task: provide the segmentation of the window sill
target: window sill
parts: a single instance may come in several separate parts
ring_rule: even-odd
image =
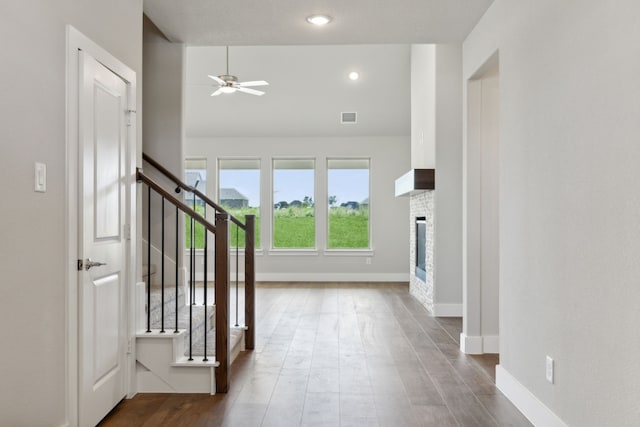
[[[260,256],[264,255],[264,250],[261,248],[257,248],[259,249],[255,249],[255,255]],[[204,253],[204,249],[203,249],[197,248],[199,249],[195,249],[195,254],[199,256],[203,254]],[[236,250],[235,252],[235,248],[230,248],[230,256],[235,256]],[[240,248],[239,253],[240,256],[244,256],[244,248]],[[186,256],[190,253],[190,249],[186,247],[185,252]],[[212,246],[209,250],[209,251],[213,251],[214,249]]]
[[[254,252],[256,256],[263,256],[264,254],[264,250],[261,248],[257,249],[255,249],[255,252]],[[244,257],[245,255],[244,248],[240,248],[239,252],[238,253],[239,257]],[[232,248],[230,251],[230,257],[235,257],[236,253],[235,248]]]
[[[319,254],[317,249],[273,249],[273,248],[268,251],[268,255],[273,256],[316,256]]]
[[[374,256],[374,249],[325,249],[322,255],[329,256],[353,256],[366,257],[370,257]]]

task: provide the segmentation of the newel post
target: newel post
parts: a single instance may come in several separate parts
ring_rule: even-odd
[[[251,351],[255,346],[255,255],[255,215],[247,215],[245,218],[246,231],[245,229],[245,273],[244,277],[245,287],[245,325],[247,329],[245,332],[245,348]]]
[[[216,369],[216,392],[226,393],[229,387],[230,369],[229,345],[230,339],[229,312],[230,285],[229,251],[229,215],[225,213],[217,213],[215,220],[215,297],[216,311],[215,315],[216,319],[216,359],[220,365]]]

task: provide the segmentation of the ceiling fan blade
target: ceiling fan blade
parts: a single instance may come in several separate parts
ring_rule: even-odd
[[[216,76],[210,75],[207,76],[212,79],[221,85],[224,85],[225,83],[225,81]]]
[[[264,86],[269,85],[269,83],[265,81],[250,81],[246,82],[241,82],[237,84],[237,86],[244,87],[260,86]]]
[[[265,94],[265,92],[247,88],[243,87],[237,87],[237,91],[238,91],[254,95],[261,96]]]
[[[210,97],[211,96],[217,96],[223,93],[222,88],[218,88],[215,92],[211,93]]]

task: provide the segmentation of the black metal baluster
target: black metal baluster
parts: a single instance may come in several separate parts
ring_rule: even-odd
[[[189,305],[189,356],[188,360],[193,362],[192,353],[192,326],[193,312],[194,288],[193,284],[194,276],[194,264],[193,260],[194,248],[195,243],[194,240],[194,218],[190,217],[191,230],[190,255],[191,253],[190,266],[190,298],[191,302]]]
[[[165,200],[165,196],[162,197],[161,210],[162,213],[161,218],[162,222],[161,227],[161,329],[160,333],[165,333],[164,321],[165,313],[165,309],[164,305],[165,299],[165,279],[164,275],[165,271],[165,221],[164,214]]]
[[[178,313],[179,305],[178,301],[179,287],[178,281],[179,275],[179,267],[178,263],[179,257],[179,210],[176,205],[176,213],[175,230],[176,228],[175,237],[175,328],[174,333],[179,333],[178,322]]]
[[[236,223],[235,227],[236,231],[236,271],[235,269],[236,277],[235,283],[236,299],[236,319],[235,326],[238,327],[239,325],[238,317],[239,309],[239,298],[238,300],[239,292],[238,288],[239,284],[239,231],[239,227]]]
[[[204,249],[204,256],[205,254],[204,261],[204,300],[203,305],[206,306],[207,302],[207,245],[208,231],[205,225],[202,224],[203,231]],[[207,204],[203,202],[203,217],[206,219]],[[206,308],[205,310],[205,316],[206,314]],[[206,358],[206,352],[205,355]]]
[[[151,286],[150,282],[151,270],[151,188],[152,187],[148,186],[148,201],[147,224],[148,228],[147,237],[148,241],[147,256],[147,328],[146,332],[151,333],[150,324],[151,297],[150,292]]]
[[[195,248],[196,250],[195,241],[196,236],[195,232],[195,228],[196,224],[192,217],[191,236],[191,243],[192,241],[191,250],[191,259],[192,267],[194,275],[191,281],[190,287],[191,291],[191,296],[190,301],[192,305],[196,305],[195,288],[195,273],[196,265]],[[192,200],[193,210],[196,211],[196,197],[195,193],[191,193],[193,194]]]
[[[207,313],[207,294],[208,278],[207,274],[208,264],[208,248],[207,239],[208,231],[205,226],[204,229],[204,317],[205,321],[204,334],[204,356],[203,361],[208,361],[207,354],[207,327],[209,323]],[[206,219],[206,204],[204,209],[204,216]]]

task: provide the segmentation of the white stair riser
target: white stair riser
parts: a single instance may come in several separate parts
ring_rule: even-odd
[[[170,366],[177,360],[173,352],[176,351],[174,342],[181,338],[144,338],[138,337],[136,350],[138,365],[137,374],[138,392],[161,392],[184,393],[215,393],[215,382],[212,382],[214,367],[188,367]]]

